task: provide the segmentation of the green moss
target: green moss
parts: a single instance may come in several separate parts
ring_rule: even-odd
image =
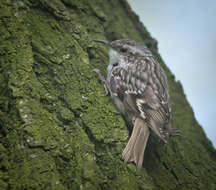
[[[194,114],[186,99],[180,82],[176,81],[173,75],[164,64],[161,58],[157,53],[157,44],[139,21],[137,17],[131,10],[126,1],[112,1],[92,0],[92,2],[63,0],[48,1],[44,0],[37,1],[33,0],[13,1],[0,2],[0,146],[0,189],[63,189],[148,189],[214,189],[216,178],[215,150],[207,139],[202,129],[194,118]],[[119,38],[131,38],[146,44],[155,54],[167,73],[169,83],[173,114],[173,126],[182,131],[182,137],[172,139],[166,150],[151,137],[145,154],[144,167],[138,172],[134,164],[124,164],[121,158],[121,153],[127,142],[129,132],[121,116],[108,97],[102,96],[104,89],[91,69],[100,68],[105,75],[108,62],[108,51],[106,47],[93,43],[91,39],[105,39],[112,40]]]

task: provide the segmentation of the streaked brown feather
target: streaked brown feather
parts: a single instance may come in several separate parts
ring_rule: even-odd
[[[168,93],[168,86],[166,76],[160,65],[155,61],[153,57],[139,57],[133,64],[129,65],[127,69],[119,67],[113,70],[111,78],[111,82],[112,80],[116,81],[111,83],[116,85],[111,85],[112,89],[117,95],[117,97],[122,100],[126,110],[130,112],[134,113],[134,115],[142,117],[144,120],[147,119],[147,123],[150,128],[165,142],[167,142],[168,137],[166,129],[165,124],[169,123],[171,117]]]
[[[122,154],[123,158],[126,163],[129,162],[135,162],[136,165],[139,170],[142,166],[144,155],[145,150],[149,135],[149,129],[144,120],[140,118],[136,118],[132,134],[129,140],[127,145],[124,150]]]
[[[163,142],[167,143],[170,135],[179,135],[178,131],[171,128],[171,112],[169,100],[168,87],[167,79],[164,70],[156,60],[150,51],[145,47],[133,40],[124,39],[122,40],[116,40],[109,43],[103,40],[96,40],[96,42],[100,42],[110,47],[109,57],[111,62],[107,68],[107,80],[105,81],[106,87],[114,102],[119,111],[123,114],[127,121],[132,122],[135,120],[133,131],[129,141],[123,152],[123,157],[126,163],[132,161],[136,163],[137,167],[141,169],[145,149],[149,134],[149,127]]]

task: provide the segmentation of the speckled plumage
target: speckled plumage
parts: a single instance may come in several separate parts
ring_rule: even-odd
[[[110,48],[109,56],[110,60],[109,66],[107,68],[107,79],[105,80],[105,86],[113,101],[118,109],[128,121],[134,121],[134,128],[130,139],[123,153],[124,162],[134,161],[139,169],[142,165],[144,152],[149,134],[149,127],[166,145],[171,135],[176,135],[179,133],[171,128],[171,109],[170,107],[167,78],[164,71],[160,65],[149,50],[145,47],[132,40],[125,40],[116,40],[110,43],[104,41],[96,40],[97,41],[107,44]]]

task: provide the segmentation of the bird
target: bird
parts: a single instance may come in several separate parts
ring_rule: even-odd
[[[179,130],[172,128],[171,123],[171,109],[167,78],[165,72],[162,67],[148,48],[144,45],[142,45],[134,40],[126,39],[122,39],[111,41],[101,40],[95,39],[94,42],[105,44],[109,49],[109,64],[107,68],[107,76],[106,78],[102,75],[100,70],[96,68],[92,70],[97,73],[100,80],[104,82],[105,95],[109,95],[117,108],[124,117],[126,121],[132,123],[133,127],[133,130],[129,140],[125,148],[122,153],[123,158],[125,163],[130,162],[134,162],[137,168],[141,169],[143,162],[145,149],[150,135],[151,133],[155,133],[158,138],[166,145],[171,136],[179,136],[180,134]]]

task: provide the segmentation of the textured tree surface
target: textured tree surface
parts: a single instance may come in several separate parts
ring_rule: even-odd
[[[93,0],[89,1],[81,0],[1,0],[0,5],[0,189],[21,190],[36,190],[107,189],[130,190],[135,189],[152,190],[179,190],[184,189],[193,190],[216,190],[216,151],[195,119],[193,111],[185,97],[181,84],[175,78],[168,68],[164,64],[157,51],[157,43],[150,35],[132,11],[125,0]],[[172,125],[181,131],[182,138],[172,138],[165,149],[153,135],[147,145],[143,168],[138,172],[134,164],[124,164],[121,157],[122,151],[126,145],[129,137],[130,131],[119,113],[111,102],[109,97],[103,97],[104,89],[92,69],[99,68],[105,74],[108,61],[108,49],[91,41],[93,39],[105,39],[111,40],[127,38],[136,40],[150,48],[165,70],[168,77],[173,114]]]

